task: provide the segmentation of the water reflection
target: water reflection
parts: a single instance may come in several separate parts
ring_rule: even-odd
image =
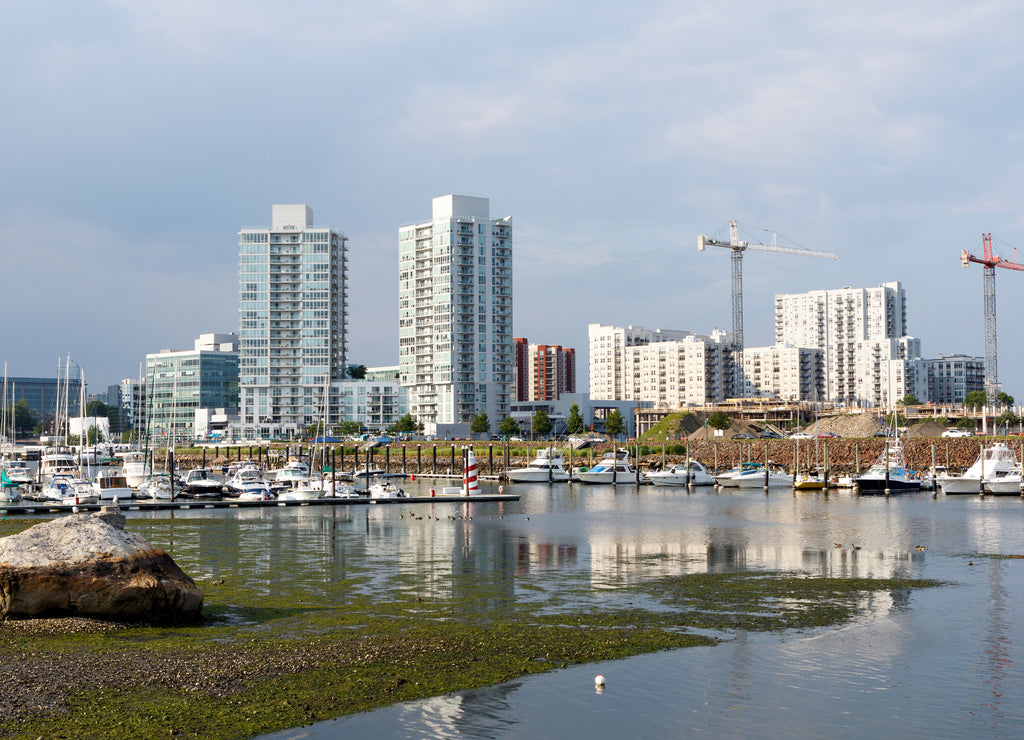
[[[317,736],[496,737],[740,734],[969,737],[1010,733],[1024,723],[1024,709],[1013,698],[1024,690],[1020,634],[1024,634],[1024,562],[978,557],[984,553],[1024,554],[1024,507],[1018,499],[903,495],[890,498],[774,491],[734,493],[603,486],[542,485],[514,487],[523,500],[504,504],[475,502],[191,511],[155,514],[132,513],[131,527],[170,552],[187,571],[207,578],[230,578],[261,594],[287,597],[298,605],[323,606],[390,589],[434,600],[473,596],[473,619],[525,604],[550,609],[560,593],[609,605],[618,586],[682,574],[757,570],[839,577],[935,578],[955,584],[943,589],[870,593],[863,596],[864,618],[844,628],[775,637],[738,634],[729,644],[558,672],[500,687],[437,698],[303,731]],[[596,696],[592,678],[597,671],[610,676],[607,691]],[[590,584],[591,595],[580,594],[580,584]]]

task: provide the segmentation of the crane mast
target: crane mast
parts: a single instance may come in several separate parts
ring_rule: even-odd
[[[698,251],[704,251],[707,246],[713,246],[731,249],[731,273],[733,340],[735,360],[734,364],[735,374],[734,389],[737,394],[741,392],[742,370],[742,355],[744,346],[743,325],[743,293],[742,276],[743,252],[748,250],[793,255],[838,259],[838,254],[830,252],[779,246],[774,243],[774,235],[772,244],[750,243],[739,239],[737,220],[729,220],[730,238],[728,242],[717,240],[707,235],[698,235]]]
[[[964,268],[972,262],[983,265],[983,291],[985,335],[985,385],[986,401],[988,405],[995,405],[1000,388],[998,378],[997,355],[996,308],[995,267],[1018,270],[1024,270],[1024,264],[1007,260],[993,253],[991,233],[982,234],[983,256],[979,258],[965,250],[961,251],[961,263]]]

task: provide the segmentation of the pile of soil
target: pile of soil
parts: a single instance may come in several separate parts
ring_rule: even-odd
[[[813,435],[834,434],[843,438],[869,438],[886,430],[878,415],[870,412],[856,414],[844,414],[820,418],[814,423],[809,424],[802,430]]]
[[[941,437],[943,433],[947,430],[947,427],[933,420],[928,420],[912,425],[908,428],[905,436],[908,438],[927,437]]]

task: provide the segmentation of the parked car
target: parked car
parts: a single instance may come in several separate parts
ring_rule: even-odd
[[[973,436],[971,432],[966,430],[958,429],[949,429],[943,432],[941,436],[945,438],[964,437],[969,437]]]
[[[791,435],[790,434],[790,439],[814,439],[814,436],[808,433],[804,432],[797,432]]]
[[[839,438],[840,435],[834,434],[836,433],[826,432],[828,433],[823,433],[818,435],[817,434],[818,438]]]
[[[782,437],[779,434],[770,430],[764,430],[760,432],[759,437],[762,439],[779,439]]]
[[[734,435],[733,439],[752,439],[756,438],[753,435],[745,433],[742,433]]]

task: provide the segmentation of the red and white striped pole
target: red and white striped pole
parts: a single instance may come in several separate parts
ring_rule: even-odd
[[[476,459],[472,447],[469,447],[467,454],[466,477],[466,482],[464,490],[465,495],[472,495],[478,493],[477,467]]]

